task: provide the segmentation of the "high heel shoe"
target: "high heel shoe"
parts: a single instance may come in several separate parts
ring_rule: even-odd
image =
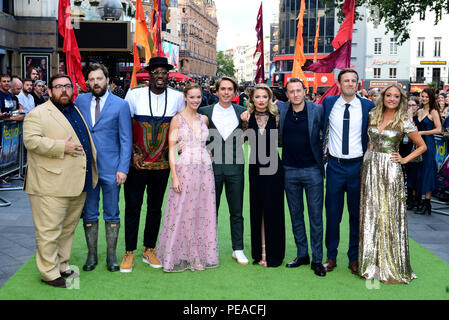
[[[266,254],[265,245],[262,245],[262,255],[261,255],[262,257],[260,261],[259,260],[258,264],[263,266],[266,267],[267,267]]]
[[[431,215],[431,206],[430,199],[424,199],[422,208],[415,211],[416,214],[425,215]]]

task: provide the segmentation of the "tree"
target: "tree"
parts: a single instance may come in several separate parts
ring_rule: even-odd
[[[441,20],[443,15],[449,13],[449,1],[445,0],[436,0],[432,1],[426,0],[355,0],[355,4],[356,8],[364,5],[369,8],[371,17],[375,17],[378,22],[385,24],[387,31],[392,31],[398,38],[398,42],[401,44],[409,38],[409,27],[412,17],[417,14],[424,18],[427,10],[435,12],[435,25]],[[338,12],[339,17],[342,17],[341,12],[342,7],[345,0],[325,0],[328,7],[332,9],[335,8]],[[358,15],[356,9],[356,19],[360,20],[363,18]]]
[[[225,76],[234,77],[235,73],[234,63],[232,59],[229,55],[225,55],[222,50],[217,53],[217,76],[222,77],[220,76]]]

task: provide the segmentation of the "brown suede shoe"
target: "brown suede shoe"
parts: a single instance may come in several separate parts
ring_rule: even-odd
[[[359,275],[358,266],[358,261],[356,260],[354,261],[349,262],[348,268],[351,269],[351,272],[356,275]]]
[[[332,259],[328,258],[326,262],[323,265],[324,268],[326,272],[334,271],[332,270],[337,266],[336,259]]]

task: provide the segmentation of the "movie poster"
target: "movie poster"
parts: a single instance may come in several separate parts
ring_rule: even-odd
[[[19,126],[18,122],[14,121],[5,121],[1,123],[1,138],[0,161],[0,171],[7,168],[13,167],[19,164]]]

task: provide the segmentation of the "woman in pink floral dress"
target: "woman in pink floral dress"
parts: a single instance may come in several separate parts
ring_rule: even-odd
[[[170,122],[169,153],[169,160],[172,179],[166,202],[164,218],[157,249],[157,254],[165,272],[179,272],[187,269],[196,270],[218,267],[217,225],[216,220],[215,189],[214,178],[210,154],[206,148],[206,141],[208,137],[208,118],[197,113],[202,98],[201,89],[197,84],[189,84],[184,91],[186,103],[186,108],[175,116]],[[176,160],[176,146],[180,154]]]

